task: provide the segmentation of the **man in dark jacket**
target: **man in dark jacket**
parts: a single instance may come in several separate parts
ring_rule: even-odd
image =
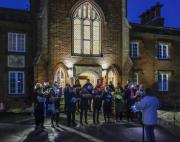
[[[75,120],[75,116],[76,108],[77,98],[73,91],[73,88],[71,87],[70,86],[69,91],[67,95],[67,120],[68,126],[72,126],[70,125],[76,126]]]
[[[87,119],[88,104],[88,101],[91,95],[89,93],[84,87],[80,93],[80,123],[83,124],[82,120],[83,118],[83,114],[85,118],[85,123],[88,124]]]
[[[102,102],[102,97],[101,92],[99,92],[96,88],[93,93],[93,123],[96,124],[96,123],[99,124],[99,113],[101,108]]]
[[[90,95],[92,95],[93,87],[93,85],[91,84],[89,79],[87,79],[87,81],[85,85],[82,87],[84,88],[88,91]],[[92,97],[89,97],[88,108],[89,106],[89,110],[91,113],[91,111]]]
[[[107,122],[107,118],[109,123],[110,121],[110,116],[112,112],[112,103],[113,97],[111,93],[110,92],[109,88],[107,86],[106,89],[103,95],[103,99],[104,101],[103,106],[104,118],[106,124]]]

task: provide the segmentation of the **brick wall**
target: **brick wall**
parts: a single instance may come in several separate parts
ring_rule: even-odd
[[[60,0],[62,1],[56,0],[49,0],[48,3],[47,15],[48,19],[48,51],[47,55],[48,59],[48,76],[50,81],[53,81],[54,77],[54,70],[57,65],[61,63],[68,67],[70,63],[72,65],[78,64],[76,65],[101,65],[106,64],[108,68],[114,64],[117,65],[120,70],[122,70],[122,45],[123,47],[122,39],[122,35],[125,37],[130,35],[123,35],[122,30],[123,26],[122,24],[123,18],[121,17],[125,16],[126,10],[125,4],[125,0],[121,1],[109,0],[99,0],[93,1],[102,12],[104,16],[104,20],[102,23],[102,51],[103,57],[76,57],[71,55],[72,43],[72,36],[71,13],[73,6],[80,1],[74,0]]]

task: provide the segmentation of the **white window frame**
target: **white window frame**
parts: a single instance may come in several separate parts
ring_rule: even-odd
[[[158,74],[158,91],[161,92],[168,92],[169,90],[169,82],[170,74],[166,72],[159,72]],[[166,79],[167,83],[166,81],[166,86],[164,86],[164,76],[166,76]],[[160,77],[159,76],[161,76],[161,82],[159,82],[160,80],[159,81]],[[160,83],[161,83],[161,84],[160,85]],[[164,89],[165,88],[167,89]]]
[[[17,33],[9,32],[8,35],[8,51],[11,52],[22,52],[22,53],[26,52],[26,34],[24,33]],[[24,45],[23,50],[20,50],[18,46],[19,46],[18,40],[19,42],[18,37],[20,35],[22,35],[24,39]],[[10,36],[12,36],[13,38],[14,34],[16,38],[15,39],[15,43],[16,41],[15,45],[15,49],[13,51],[12,47],[13,45],[13,41],[14,40],[10,41]]]
[[[139,49],[140,51],[139,46],[139,42],[137,41],[134,41],[130,42],[130,57],[133,59],[139,58],[140,54],[140,53]],[[136,53],[137,51],[137,56],[136,57],[133,55],[134,51],[134,49],[133,45],[136,45],[137,46],[137,50]]]
[[[169,59],[169,45],[166,43],[159,43],[158,46],[158,51],[157,49],[158,54],[157,52],[158,58],[158,59],[163,60]],[[166,53],[165,54],[167,54],[167,55],[164,59],[164,50],[163,48],[166,47]],[[159,53],[160,51],[161,50],[161,54]],[[162,49],[160,49],[160,48],[161,48]]]
[[[22,71],[9,71],[8,74],[8,87],[9,85],[8,89],[8,93],[11,95],[24,95],[25,93],[25,73]],[[18,92],[18,73],[22,73],[23,77],[23,91],[22,92]],[[11,85],[11,81],[10,83],[11,77],[10,79],[11,73],[15,73],[15,92],[11,92],[11,87],[10,89]]]

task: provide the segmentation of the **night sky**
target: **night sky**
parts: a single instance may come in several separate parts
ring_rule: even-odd
[[[180,28],[180,15],[179,17],[180,11],[180,0],[128,0],[128,18],[130,22],[136,22],[136,23],[140,21],[139,16],[140,14],[148,9],[152,6],[153,6],[158,2],[159,2],[165,6],[162,9],[162,15],[165,19],[165,25],[168,27],[176,27]],[[29,0],[0,0],[0,7],[14,8],[17,9],[24,9],[28,10],[29,8]]]

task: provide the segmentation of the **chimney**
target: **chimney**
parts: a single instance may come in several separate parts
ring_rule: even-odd
[[[162,26],[163,28],[164,24],[164,18],[161,17],[161,8],[164,6],[159,3],[158,3],[150,9],[146,11],[147,12],[141,14],[140,19],[141,17],[141,24],[147,25],[158,26]]]

